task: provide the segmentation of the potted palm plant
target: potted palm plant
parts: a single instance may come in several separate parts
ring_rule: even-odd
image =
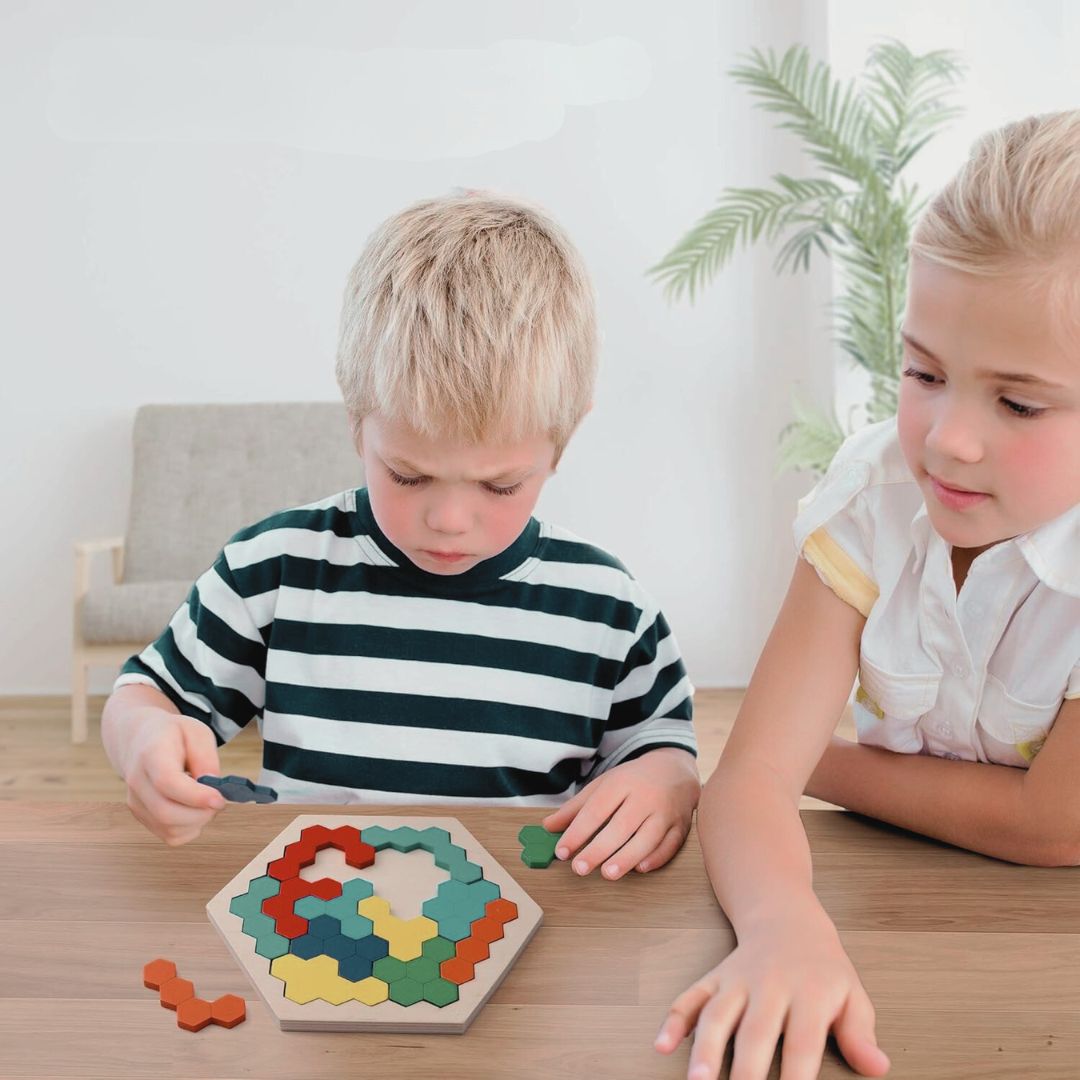
[[[805,46],[793,45],[778,59],[772,51],[755,50],[728,73],[754,95],[756,106],[779,117],[778,126],[796,133],[820,174],[804,178],[775,174],[770,187],[724,189],[718,201],[648,273],[664,286],[668,298],[695,298],[741,245],[780,242],[774,265],[778,272],[807,269],[814,249],[837,261],[841,292],[831,305],[835,338],[843,352],[869,375],[870,395],[865,408],[867,422],[885,419],[896,410],[900,356],[900,322],[905,306],[909,238],[924,201],[902,174],[913,158],[958,112],[946,99],[964,71],[956,55],[946,50],[916,55],[898,41],[886,40],[870,48],[861,79],[841,84],[825,62],[814,63]],[[794,418],[781,435],[780,468],[803,468],[822,473],[848,432],[832,410],[825,415],[796,400]]]

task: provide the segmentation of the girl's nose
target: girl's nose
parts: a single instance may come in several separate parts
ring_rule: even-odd
[[[941,457],[968,463],[975,463],[981,460],[984,454],[984,440],[976,417],[971,409],[964,408],[955,402],[942,401],[936,411],[926,438],[926,447]]]

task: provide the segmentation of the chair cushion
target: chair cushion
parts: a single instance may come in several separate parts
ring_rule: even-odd
[[[346,410],[340,402],[142,406],[137,411],[134,425],[132,490],[124,557],[123,582],[194,581],[212,562],[227,540],[237,531],[277,511],[315,501],[364,483],[361,462],[351,440]]]
[[[133,643],[148,644],[160,635],[191,588],[192,581],[166,581],[164,582],[96,585],[91,587],[84,598],[82,612],[82,632],[85,641],[92,644]]]

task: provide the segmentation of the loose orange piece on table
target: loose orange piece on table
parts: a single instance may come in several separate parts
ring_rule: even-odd
[[[173,962],[163,958],[158,958],[144,965],[143,974],[144,987],[154,990],[159,990],[164,983],[177,976],[177,969]]]
[[[160,1001],[164,1007],[174,1010],[178,1008],[179,1004],[195,996],[193,983],[186,979],[176,977],[162,985],[160,991]]]
[[[179,1027],[189,1031],[199,1031],[210,1023],[212,1018],[211,1003],[195,996],[181,1002],[177,1008],[177,1022]]]
[[[214,1001],[211,1006],[213,1023],[227,1028],[233,1028],[246,1019],[246,1005],[244,999],[236,995],[226,994]]]

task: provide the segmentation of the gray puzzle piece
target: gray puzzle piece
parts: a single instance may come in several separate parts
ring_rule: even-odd
[[[262,804],[276,802],[278,798],[277,792],[272,787],[255,784],[247,778],[235,775],[220,777],[205,775],[198,778],[198,782],[217,789],[229,802],[253,802]]]

